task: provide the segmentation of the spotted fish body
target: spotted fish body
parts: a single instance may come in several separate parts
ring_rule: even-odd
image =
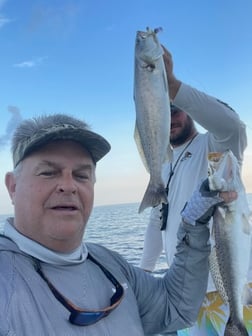
[[[157,35],[157,30],[148,30],[145,32],[138,31],[136,35],[135,52],[134,92],[134,98],[136,114],[135,139],[140,155],[145,166],[150,175],[150,180],[139,208],[139,212],[143,211],[145,208],[157,206],[161,203],[167,203],[167,196],[161,174],[162,169],[162,165],[167,158],[171,158],[172,155],[169,142],[170,134],[170,106],[168,85],[163,58],[163,49],[158,40]]]
[[[214,214],[213,223],[213,232],[215,244],[210,257],[210,270],[217,289],[225,303],[229,305],[230,315],[225,329],[224,336],[247,336],[249,335],[243,323],[243,305],[244,293],[246,293],[246,278],[249,265],[251,231],[250,216],[250,212],[246,197],[245,190],[240,175],[240,171],[238,163],[232,152],[229,150],[222,154],[216,153],[210,153],[209,158],[209,184],[211,190],[236,191],[239,197],[233,202],[228,204],[223,207],[219,206]]]

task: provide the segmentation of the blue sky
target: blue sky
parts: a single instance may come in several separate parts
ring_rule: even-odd
[[[0,214],[9,213],[13,210],[3,183],[6,171],[12,168],[9,140],[15,125],[20,119],[44,113],[62,112],[83,118],[97,131],[104,135],[111,142],[112,148],[110,154],[101,161],[97,168],[95,205],[141,201],[149,177],[142,164],[133,137],[135,113],[133,98],[134,50],[136,30],[144,30],[148,26],[152,28],[162,27],[163,31],[159,33],[159,40],[173,53],[175,73],[179,79],[228,103],[238,112],[242,120],[246,123],[249,143],[246,152],[243,174],[247,192],[252,192],[252,22],[252,0],[175,0],[133,0],[129,1],[103,0],[24,0],[20,1],[8,0],[0,0],[0,42],[1,50],[0,73],[0,111],[1,115],[0,132]]]

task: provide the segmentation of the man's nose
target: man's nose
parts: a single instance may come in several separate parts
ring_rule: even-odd
[[[58,192],[72,193],[76,193],[77,189],[77,187],[74,179],[71,173],[63,173],[58,182],[57,189]]]

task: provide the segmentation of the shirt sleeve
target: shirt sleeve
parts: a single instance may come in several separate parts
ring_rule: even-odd
[[[138,301],[139,310],[144,330],[148,334],[154,333],[170,332],[190,326],[196,321],[200,307],[203,301],[206,292],[208,279],[208,259],[210,251],[209,236],[209,230],[207,225],[199,225],[193,226],[189,224],[182,223],[179,228],[177,250],[171,266],[163,278],[156,278],[146,272],[142,272],[135,275],[134,283],[133,287]]]
[[[190,115],[195,121],[209,132],[209,150],[222,151],[231,149],[241,165],[243,158],[243,153],[247,145],[246,126],[240,119],[238,114],[227,104],[186,84],[182,83],[178,92],[173,102],[175,105]]]

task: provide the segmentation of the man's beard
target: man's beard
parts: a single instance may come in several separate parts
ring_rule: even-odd
[[[183,144],[189,140],[194,133],[195,131],[195,127],[193,121],[189,116],[187,119],[186,125],[185,123],[184,128],[181,129],[181,132],[174,137],[170,138],[170,144],[173,146],[179,146]]]

